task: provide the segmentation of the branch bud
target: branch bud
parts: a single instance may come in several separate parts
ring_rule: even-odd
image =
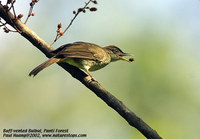
[[[91,12],[96,11],[97,11],[97,8],[96,7],[92,7],[91,9],[90,7],[90,11],[93,11]]]
[[[62,28],[62,24],[60,22],[57,27],[58,27],[58,29]]]
[[[21,19],[23,16],[23,14],[20,14],[16,17],[19,19]]]

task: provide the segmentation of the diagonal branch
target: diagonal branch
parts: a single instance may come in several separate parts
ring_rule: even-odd
[[[156,131],[146,124],[143,120],[138,117],[130,110],[119,100],[102,87],[97,81],[91,81],[89,76],[87,76],[84,72],[77,68],[66,63],[59,63],[61,64],[57,64],[60,66],[70,73],[72,76],[78,80],[97,95],[100,98],[109,106],[119,113],[130,125],[134,127],[142,133],[146,138],[151,139],[161,139],[161,138],[157,133]],[[6,11],[0,3],[0,17],[13,27],[21,31],[19,32],[22,36],[28,40],[43,53],[49,58],[53,56],[50,53],[53,49],[33,31],[20,21],[21,20],[16,19],[12,13]]]

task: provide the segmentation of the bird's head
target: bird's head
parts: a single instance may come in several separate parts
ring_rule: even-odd
[[[132,62],[133,60],[133,58],[129,59],[129,60],[123,57],[126,56],[131,56],[131,54],[127,53],[125,53],[119,48],[115,46],[111,45],[109,46],[107,46],[103,48],[110,56],[111,58],[111,62],[113,62],[119,60],[123,60],[128,62]]]

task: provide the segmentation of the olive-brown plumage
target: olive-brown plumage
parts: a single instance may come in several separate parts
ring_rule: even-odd
[[[77,67],[86,71],[91,78],[93,79],[92,75],[88,72],[91,71],[95,71],[104,67],[111,62],[119,60],[124,60],[128,62],[131,62],[123,57],[124,56],[129,56],[130,54],[125,53],[118,48],[118,47],[111,45],[112,46],[101,47],[95,44],[83,42],[74,42],[76,43],[72,43],[64,45],[51,52],[52,54],[53,52],[54,56],[48,60],[38,66],[29,73],[29,76],[33,75],[33,76],[37,75],[40,71],[54,63],[63,62],[67,62],[67,63]]]

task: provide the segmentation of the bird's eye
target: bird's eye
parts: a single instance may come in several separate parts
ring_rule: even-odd
[[[113,51],[114,53],[118,53],[120,51],[118,49],[114,49]]]
[[[115,48],[114,51],[114,53],[117,53],[118,52]]]

